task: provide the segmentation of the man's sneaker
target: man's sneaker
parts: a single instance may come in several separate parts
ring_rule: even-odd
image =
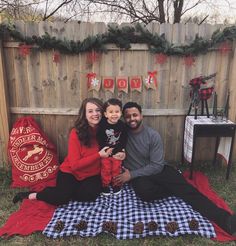
[[[236,214],[231,215],[228,219],[227,224],[228,229],[227,227],[227,232],[233,236],[236,236]]]
[[[113,191],[114,195],[117,195],[121,193],[121,187],[119,186],[115,186],[114,188],[113,186]]]
[[[102,195],[106,196],[110,195],[110,188],[108,187],[103,187],[102,191]]]

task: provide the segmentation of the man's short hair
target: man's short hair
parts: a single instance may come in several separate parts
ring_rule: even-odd
[[[142,113],[142,109],[140,105],[138,103],[134,102],[127,102],[123,107],[123,111],[122,111],[124,115],[125,110],[129,108],[137,108],[138,109],[140,113]]]

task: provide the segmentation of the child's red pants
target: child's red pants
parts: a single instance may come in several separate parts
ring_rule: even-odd
[[[116,159],[112,157],[110,157],[102,159],[101,175],[102,179],[102,183],[104,187],[109,186],[109,184],[113,184],[113,178],[121,173],[121,167],[122,161]]]

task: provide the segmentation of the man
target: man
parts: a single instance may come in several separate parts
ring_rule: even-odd
[[[214,222],[231,235],[236,235],[236,214],[232,215],[226,211],[218,207],[211,201],[186,181],[179,171],[165,163],[164,158],[162,141],[158,132],[142,123],[143,118],[141,106],[134,102],[129,102],[124,105],[123,110],[124,119],[128,129],[128,139],[126,147],[126,158],[123,163],[125,167],[124,172],[116,177],[116,182],[121,184],[129,181],[138,197],[144,201],[150,201],[170,196],[175,196],[180,198],[190,205],[203,216]]]

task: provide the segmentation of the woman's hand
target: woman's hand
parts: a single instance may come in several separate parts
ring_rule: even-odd
[[[105,158],[109,157],[112,152],[113,148],[106,147],[102,148],[99,152],[99,154],[101,158]]]
[[[125,152],[117,152],[116,154],[112,156],[114,158],[118,160],[123,160],[127,157],[126,156]]]

